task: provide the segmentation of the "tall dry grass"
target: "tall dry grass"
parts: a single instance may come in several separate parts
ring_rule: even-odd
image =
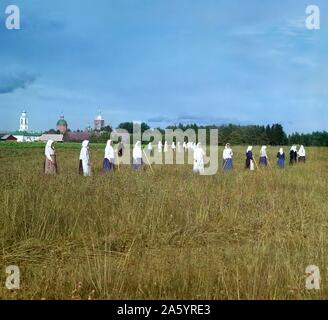
[[[214,176],[193,175],[191,166],[154,166],[154,172],[134,172],[127,166],[106,176],[99,173],[104,150],[91,150],[95,172],[92,178],[81,178],[77,173],[79,149],[57,148],[60,175],[48,178],[42,174],[43,149],[9,148],[0,146],[0,265],[3,271],[0,275],[0,297],[7,299],[267,299],[328,299],[327,251],[328,229],[328,148],[308,148],[308,164],[278,169],[249,172],[244,170],[244,147],[235,149],[235,171],[229,174],[221,172]],[[320,292],[305,290],[305,268],[311,264],[319,265],[322,279]],[[5,266],[17,264],[21,271],[21,290],[10,291],[5,288]],[[271,163],[275,157],[276,148],[270,148]]]

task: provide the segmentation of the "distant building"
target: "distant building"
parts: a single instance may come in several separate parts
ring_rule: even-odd
[[[32,131],[29,130],[29,126],[28,125],[29,123],[26,111],[23,111],[20,117],[20,123],[19,130],[17,131],[7,133],[7,135],[11,135],[15,138],[17,142],[31,142],[38,141],[41,135],[40,133]]]
[[[62,134],[44,134],[40,137],[40,141],[41,141],[45,142],[49,140],[53,140],[55,142],[63,142],[63,139],[64,135]]]
[[[24,131],[28,131],[28,121],[27,112],[25,111],[23,111],[20,118],[20,127],[19,131],[24,132]]]
[[[94,130],[99,131],[105,126],[105,121],[103,117],[100,114],[95,118],[94,123]]]
[[[56,128],[61,134],[65,134],[68,130],[68,124],[64,118],[64,117],[62,114],[61,116],[57,123]]]
[[[13,135],[9,134],[10,135],[4,135],[0,137],[0,141],[17,141],[17,137],[16,139]]]
[[[64,136],[64,141],[67,142],[81,142],[85,140],[89,140],[91,135],[90,134],[90,133],[85,131],[83,132],[66,132]]]

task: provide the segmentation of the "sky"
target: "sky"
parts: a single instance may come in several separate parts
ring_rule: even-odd
[[[0,0],[0,131],[18,129],[20,113],[27,110],[31,129],[38,131],[54,128],[62,112],[72,130],[81,129],[93,124],[93,120],[100,111],[107,123],[115,127],[121,122],[132,121],[145,121],[153,127],[163,127],[170,124],[183,123],[214,124],[264,124],[281,123],[287,132],[310,132],[318,130],[328,130],[328,69],[327,59],[328,55],[328,2],[324,0],[307,1],[299,0],[278,0],[274,1],[252,0],[82,0]],[[19,5],[21,17],[21,30],[9,30],[5,28],[5,8],[11,4]],[[310,3],[320,6],[321,30],[308,30],[305,26],[306,8]]]

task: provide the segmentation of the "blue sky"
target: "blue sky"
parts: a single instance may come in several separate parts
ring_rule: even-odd
[[[30,120],[30,129],[43,130],[54,128],[62,111],[72,129],[83,129],[92,122],[100,109],[107,122],[114,126],[123,121],[146,121],[155,127],[175,123],[228,123],[253,124],[282,123],[288,132],[301,131],[328,130],[327,86],[328,74],[327,70],[328,44],[327,24],[328,20],[328,1],[279,0],[275,1],[244,0],[74,0],[0,0],[0,130],[17,130],[20,111],[27,109]],[[5,7],[10,4],[17,4],[21,10],[21,30],[14,31],[5,29]],[[315,3],[321,7],[321,30],[311,30],[305,28],[305,7]]]

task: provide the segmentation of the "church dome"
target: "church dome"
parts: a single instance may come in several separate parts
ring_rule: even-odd
[[[67,122],[66,121],[62,115],[61,118],[58,120],[57,125],[58,126],[68,126]]]
[[[100,121],[104,120],[101,115],[98,115],[95,119],[96,121]]]

